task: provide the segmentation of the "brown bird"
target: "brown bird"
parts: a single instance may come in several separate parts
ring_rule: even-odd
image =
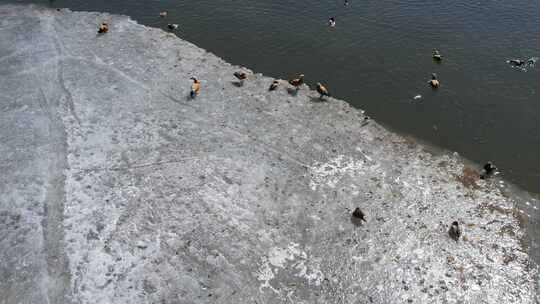
[[[195,98],[198,94],[200,90],[200,83],[198,79],[194,77],[189,78],[194,81],[193,82],[191,86],[190,96],[191,98]]]
[[[234,75],[239,81],[239,84],[242,85],[243,85],[245,79],[247,79],[247,74],[243,72],[235,72]]]
[[[269,89],[269,91],[273,91],[277,89],[279,84],[279,81],[278,80],[274,80],[270,86]]]
[[[166,17],[167,17],[168,13],[167,11],[164,11],[160,12],[159,16],[163,18]]]
[[[320,99],[324,98],[322,97],[325,96],[330,96],[329,92],[328,91],[325,86],[324,87],[321,83],[317,83],[316,90],[317,88],[317,91],[320,95]]]
[[[107,22],[104,22],[99,26],[98,33],[102,34],[103,33],[107,33],[109,28]]]
[[[436,88],[438,88],[440,85],[439,81],[436,74],[434,72],[432,75],[432,79],[427,82],[429,83],[431,87]]]
[[[298,90],[300,85],[302,85],[304,82],[304,75],[302,74],[301,73],[298,77],[288,81],[292,85]]]
[[[451,226],[448,232],[450,237],[457,242],[459,239],[461,235],[461,230],[457,221],[454,221],[451,225]]]

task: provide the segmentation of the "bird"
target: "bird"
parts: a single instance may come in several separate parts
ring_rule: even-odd
[[[451,225],[449,230],[448,233],[451,238],[457,242],[459,239],[462,233],[458,223],[457,221],[453,221]]]
[[[106,33],[108,32],[109,26],[108,28],[108,23],[106,22],[104,22],[99,26],[98,31],[99,34]]]
[[[329,20],[328,25],[331,27],[335,27],[336,23],[336,21],[335,17],[330,17]]]
[[[356,225],[361,225],[362,223],[362,221],[367,222],[365,218],[365,214],[361,211],[359,207],[357,207],[352,213],[351,217],[351,221]]]
[[[513,65],[518,67],[524,65],[525,63],[525,61],[520,59],[510,59],[512,60],[508,60],[507,62]]]
[[[491,161],[488,161],[483,167],[482,173],[480,174],[480,178],[483,179],[484,179],[496,174],[498,169],[497,169],[496,165],[495,167]]]
[[[320,99],[321,99],[325,96],[330,96],[329,92],[328,91],[325,86],[324,87],[321,83],[317,83],[316,89],[317,91],[320,95]]]
[[[167,25],[168,29],[172,30],[176,30],[179,26],[178,24],[169,24]]]
[[[302,85],[304,81],[304,74],[300,74],[298,77],[288,81],[292,85],[298,90],[300,85]]]
[[[159,13],[159,16],[163,18],[166,17],[167,17],[168,13],[167,11],[163,11]]]
[[[199,80],[195,77],[191,77],[190,79],[194,81],[193,82],[191,86],[190,96],[192,99],[196,97],[198,94],[200,90],[200,84]]]
[[[439,51],[435,49],[433,52],[433,55],[432,56],[434,60],[438,61],[442,61],[442,55],[440,55]]]
[[[440,84],[437,76],[434,72],[432,75],[432,79],[427,82],[432,86],[430,87],[437,88],[441,85]]]
[[[270,86],[269,89],[269,91],[273,91],[277,89],[279,84],[279,81],[278,80],[274,80]]]
[[[239,81],[240,86],[242,86],[243,85],[244,81],[247,77],[247,74],[243,72],[235,72],[234,75]]]

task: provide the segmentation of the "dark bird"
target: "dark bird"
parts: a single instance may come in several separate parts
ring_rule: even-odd
[[[109,28],[107,22],[103,22],[99,27],[98,29],[98,33],[102,34],[103,33],[107,33]]]
[[[298,77],[288,81],[292,85],[298,90],[300,85],[302,85],[304,81],[304,75],[302,74],[301,73]]]
[[[198,94],[200,90],[200,83],[198,79],[194,77],[189,78],[194,81],[193,82],[191,86],[190,96],[192,99],[196,97]]]
[[[168,24],[167,26],[169,30],[175,30],[180,26],[177,24]]]
[[[438,61],[442,61],[442,54],[441,56],[438,50],[434,50],[433,53],[432,57],[433,57],[434,60]]]
[[[167,17],[168,13],[167,11],[164,11],[160,12],[159,16],[163,18],[166,17]]]
[[[358,207],[353,211],[352,216],[353,218],[367,222],[365,218],[365,214],[361,211],[359,207]]]
[[[480,178],[484,179],[496,174],[498,170],[496,166],[494,166],[492,162],[487,162],[483,167],[482,173],[480,174]]]
[[[457,221],[454,221],[451,225],[450,229],[449,229],[448,233],[451,238],[457,242],[459,239],[462,233],[461,234],[461,230]]]
[[[336,23],[336,21],[335,17],[330,17],[328,23],[329,26],[331,27],[335,27]]]
[[[320,99],[324,98],[322,97],[325,96],[330,96],[330,95],[328,91],[325,86],[324,87],[321,83],[317,83],[316,89],[317,91],[320,95]]]
[[[235,72],[234,75],[240,82],[238,83],[241,85],[243,85],[245,79],[247,79],[247,74],[243,72]]]
[[[278,80],[274,80],[270,86],[269,89],[269,91],[273,91],[277,89],[279,84],[279,81]]]
[[[525,63],[525,61],[520,59],[510,59],[512,60],[508,60],[507,62],[513,65],[518,67],[524,65]]]
[[[436,88],[438,88],[440,85],[437,75],[434,72],[432,75],[432,79],[427,82],[429,83],[431,87]]]

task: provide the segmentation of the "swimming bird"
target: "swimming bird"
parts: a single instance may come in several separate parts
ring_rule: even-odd
[[[302,85],[304,81],[304,74],[300,74],[298,77],[288,81],[292,85],[298,90],[300,85]]]
[[[175,30],[180,26],[177,24],[168,24],[167,27],[171,30]]]
[[[520,59],[510,59],[512,60],[508,60],[507,63],[509,63],[515,66],[521,66],[525,64],[525,61]]]
[[[434,72],[432,75],[432,79],[427,82],[432,86],[430,87],[437,88],[438,88],[440,84],[437,76]]]
[[[247,79],[247,74],[243,72],[235,72],[234,75],[239,81],[240,85],[243,85],[245,79]]]
[[[106,33],[108,32],[109,26],[108,28],[108,23],[106,22],[104,22],[99,26],[98,31],[99,34]]]
[[[331,27],[335,27],[336,25],[336,21],[335,17],[330,17],[329,20],[328,25]]]
[[[496,174],[498,169],[496,168],[498,167],[494,166],[492,162],[487,162],[483,167],[482,173],[480,174],[480,178],[483,179],[484,179]]]
[[[438,50],[434,50],[433,53],[432,57],[433,57],[434,60],[438,61],[442,61],[442,54],[441,56]]]
[[[352,216],[353,218],[359,220],[366,222],[367,222],[365,218],[365,214],[363,213],[359,207],[358,207],[353,211]]]
[[[454,240],[457,242],[459,239],[462,233],[458,223],[459,222],[455,221],[453,222],[452,222],[451,226],[448,232],[449,236]]]
[[[159,16],[163,18],[166,17],[167,17],[168,13],[167,11],[163,11],[159,13]]]
[[[279,81],[278,80],[274,80],[270,86],[269,89],[269,91],[273,91],[277,89],[279,84]]]
[[[321,83],[317,83],[316,89],[317,91],[320,95],[320,99],[324,98],[322,97],[325,96],[330,96],[330,95],[328,91],[325,86],[324,87]]]
[[[198,94],[200,90],[200,84],[199,80],[195,77],[191,77],[190,79],[194,81],[193,82],[191,86],[190,96],[192,99],[196,97]]]

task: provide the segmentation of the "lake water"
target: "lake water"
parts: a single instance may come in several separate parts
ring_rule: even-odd
[[[317,82],[325,83],[333,95],[365,110],[379,122],[403,134],[409,134],[433,144],[459,153],[470,160],[480,163],[491,160],[500,168],[506,179],[532,192],[540,193],[540,63],[526,70],[510,67],[506,59],[540,57],[540,6],[537,1],[521,0],[462,0],[450,1],[408,0],[349,0],[349,6],[344,6],[343,0],[324,1],[316,0],[292,1],[262,0],[205,0],[193,1],[87,0],[26,1],[0,0],[0,3],[35,3],[78,10],[101,11],[128,15],[143,24],[165,28],[167,23],[179,23],[178,35],[216,54],[231,63],[246,66],[257,72],[281,78],[300,72],[306,74],[306,82],[313,86]],[[538,202],[531,200],[523,207],[531,216],[531,227],[534,240],[540,233]],[[436,92],[426,85],[432,72],[439,74],[441,86]],[[439,49],[445,58],[440,65],[432,60],[431,53],[434,48]],[[326,26],[329,16],[336,16],[336,28]],[[163,9],[169,12],[167,19],[158,17]],[[533,255],[540,259],[539,250],[533,250]],[[420,99],[412,99],[417,95],[423,95]]]

